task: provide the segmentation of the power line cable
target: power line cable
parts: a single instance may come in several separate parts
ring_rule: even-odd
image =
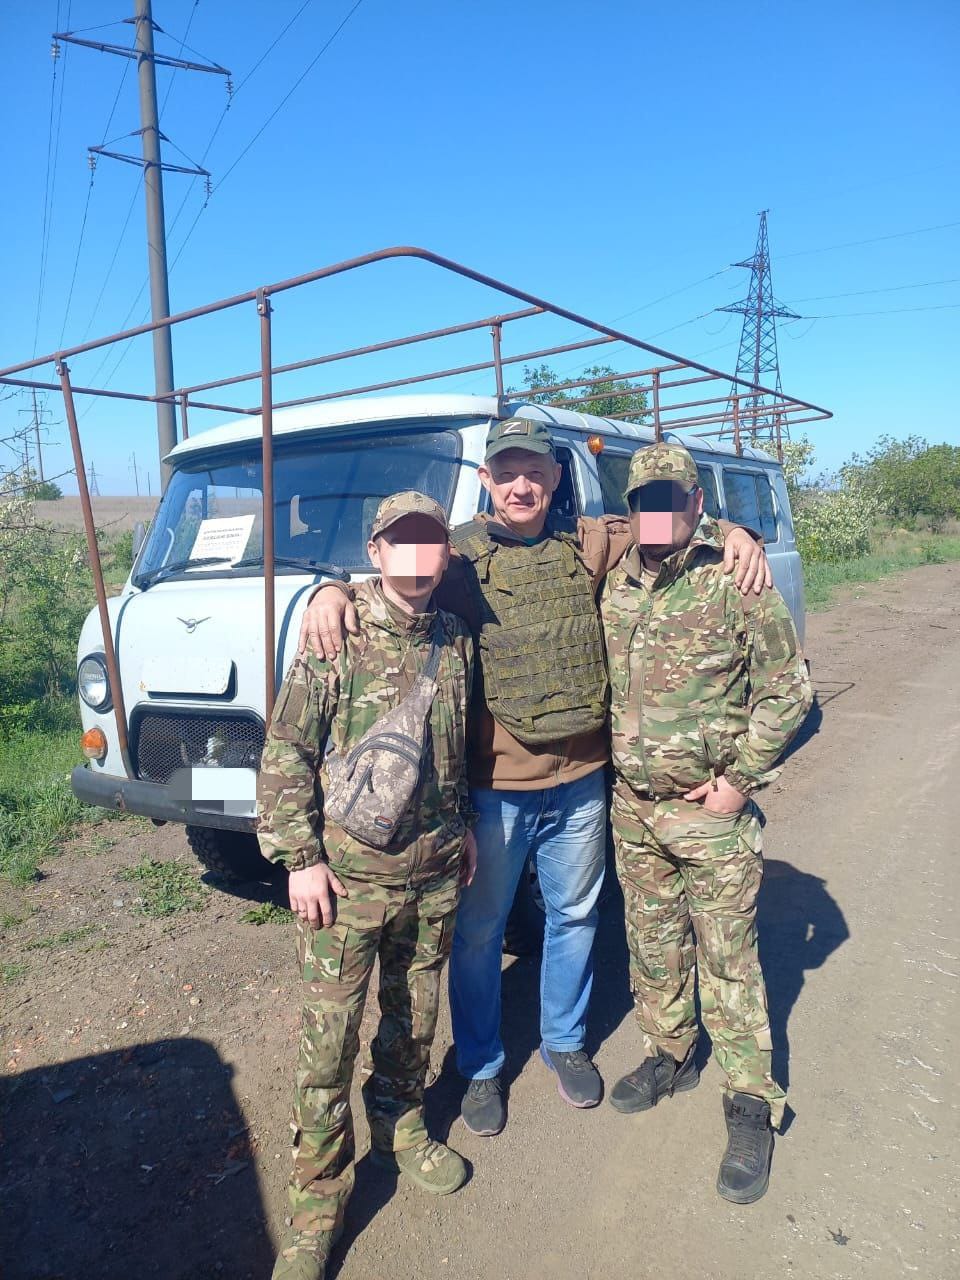
[[[949,309],[960,309],[960,303],[890,309],[875,311],[868,311],[849,313],[834,313],[804,317],[802,318],[820,320],[827,319],[875,316],[937,311]]]
[[[333,43],[364,1],[356,0],[349,11],[315,56],[253,137],[214,186],[213,191],[219,189],[248,153],[309,74],[320,59]]]
[[[324,54],[334,42],[360,6],[364,0],[355,0],[354,4],[291,88],[219,180],[212,188],[189,228],[170,266],[171,273],[181,257],[187,244],[207,207],[211,195],[216,191],[239,164]],[[279,35],[241,82],[234,94],[238,93],[312,0],[307,0],[288,22]],[[129,351],[132,340],[128,340],[123,351],[104,383],[104,387],[109,385]],[[229,107],[228,102],[201,157],[202,166]],[[192,192],[188,190],[169,228],[172,233]],[[146,282],[141,288],[128,313],[127,319],[146,288]],[[91,381],[95,380],[106,361],[102,361]],[[125,327],[126,318],[120,328]]]
[[[947,229],[960,226],[960,220],[942,224],[903,231],[873,238],[810,249],[778,254],[778,260],[808,255],[871,244]]]
[[[34,334],[33,355],[36,355],[43,295],[48,239],[48,225],[50,210],[50,180],[53,151],[54,121],[56,98],[58,64],[60,55],[58,46],[54,45],[51,49],[52,63],[52,75],[48,124],[48,132],[41,237],[38,289]],[[55,25],[58,31],[60,27],[60,0],[57,0]]]
[[[832,295],[821,295],[798,299],[791,305],[797,305],[805,302],[836,299],[923,288],[933,287],[950,283],[960,282],[960,277],[953,277],[939,280],[849,292]]]

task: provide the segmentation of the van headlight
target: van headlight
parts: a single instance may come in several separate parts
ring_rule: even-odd
[[[98,654],[92,654],[82,660],[78,668],[78,688],[80,696],[86,705],[93,710],[100,713],[107,711],[112,703],[108,674],[104,657]]]

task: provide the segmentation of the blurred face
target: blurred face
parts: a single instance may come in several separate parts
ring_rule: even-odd
[[[449,559],[449,542],[446,532],[433,520],[426,516],[413,514],[401,518],[368,543],[368,554],[372,563],[380,572],[385,586],[405,599],[417,603],[427,600],[440,581]]]
[[[490,494],[496,518],[522,537],[536,537],[542,531],[554,492],[561,478],[561,467],[550,454],[541,454],[519,449],[510,449],[497,454],[477,471],[481,482]]]
[[[628,499],[631,532],[637,545],[645,555],[654,560],[660,560],[688,544],[698,523],[702,512],[703,494],[699,487],[689,491],[671,481],[654,481],[632,492]]]

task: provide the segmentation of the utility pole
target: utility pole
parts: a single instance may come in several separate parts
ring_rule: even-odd
[[[90,496],[100,496],[97,478],[94,464],[90,463],[88,467],[88,491]]]
[[[40,413],[38,409],[36,393],[35,387],[32,391],[33,417],[33,424],[34,430],[38,479],[41,484],[45,482],[43,467],[40,434]]]
[[[131,454],[131,462],[133,473],[134,472],[136,496],[140,495],[136,454],[135,452]]]
[[[139,92],[151,306],[151,318],[155,322],[170,315],[162,168],[157,100],[151,0],[135,0],[136,47],[138,52]],[[172,394],[174,387],[171,327],[165,326],[152,331],[156,395]],[[161,483],[165,489],[170,469],[161,461],[177,444],[177,433],[175,407],[172,399],[157,403],[158,446],[161,463]]]
[[[226,77],[228,94],[233,94],[229,71],[218,64],[195,62],[155,53],[153,32],[162,30],[153,21],[151,0],[134,0],[134,18],[123,20],[135,26],[135,44],[133,48],[79,37],[69,32],[53,33],[54,49],[62,41],[133,59],[138,63],[138,73],[142,159],[110,150],[102,146],[90,146],[87,152],[138,165],[143,168],[146,215],[147,243],[152,321],[165,320],[170,314],[163,189],[163,170],[205,177],[209,187],[210,173],[197,166],[188,167],[163,163],[160,141],[169,141],[159,129],[156,82],[156,65],[220,74]],[[176,414],[172,396],[174,385],[171,327],[163,326],[152,331],[156,395],[172,397],[156,405],[160,464],[161,492],[165,489],[171,470],[162,460],[177,443]]]

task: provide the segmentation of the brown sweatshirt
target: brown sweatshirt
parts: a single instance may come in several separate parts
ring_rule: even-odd
[[[577,780],[605,766],[609,759],[609,727],[544,746],[532,746],[522,743],[493,718],[482,697],[473,696],[468,727],[467,759],[468,779],[472,787],[499,790],[540,790]],[[577,525],[583,561],[591,576],[596,594],[607,572],[615,566],[633,542],[627,518],[618,516],[581,517]],[[477,638],[481,623],[460,554],[452,547],[449,565],[434,595],[433,606],[461,615]],[[473,518],[480,524],[492,523],[492,517],[482,513]],[[718,521],[724,534],[737,527],[724,521]],[[502,525],[497,524],[498,536],[509,535]],[[341,587],[352,597],[352,588]]]

